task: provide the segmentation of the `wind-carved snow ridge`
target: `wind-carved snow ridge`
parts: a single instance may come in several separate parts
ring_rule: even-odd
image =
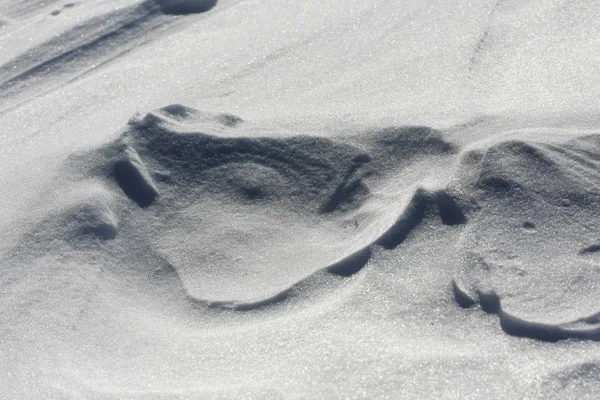
[[[444,158],[457,154],[454,145],[444,140],[439,132],[425,127],[394,127],[360,133],[344,140],[302,135],[282,138],[238,136],[235,131],[244,127],[244,119],[228,114],[210,114],[179,105],[171,105],[141,117],[134,117],[123,135],[105,147],[70,159],[69,167],[78,186],[95,182],[112,199],[106,206],[115,223],[102,225],[103,217],[88,218],[82,224],[101,227],[80,229],[98,233],[89,243],[96,250],[101,246],[137,249],[141,248],[180,280],[189,300],[198,305],[238,310],[249,310],[265,307],[304,293],[306,287],[319,285],[319,280],[328,275],[338,282],[359,272],[370,260],[375,246],[390,250],[398,246],[425,220],[434,219],[448,226],[465,224],[467,217],[452,195],[442,189],[426,189],[407,182],[406,191],[397,196],[395,213],[390,214],[387,202],[382,209],[379,188],[393,182],[395,174],[431,157]],[[189,130],[190,126],[228,134],[219,136]]]
[[[104,265],[117,277],[132,269],[159,287],[165,279],[178,284],[183,299],[198,308],[250,311],[310,297],[316,286],[323,293],[352,281],[371,261],[376,249],[403,252],[402,245],[422,228],[452,230],[458,238],[450,263],[455,266],[454,295],[459,305],[465,308],[479,307],[500,317],[501,326],[507,334],[547,341],[575,338],[596,340],[598,317],[597,299],[599,239],[595,228],[600,215],[600,135],[573,135],[571,139],[548,141],[503,139],[484,142],[461,151],[439,131],[419,126],[378,128],[337,137],[304,134],[264,136],[256,126],[235,115],[210,113],[175,104],[131,119],[123,135],[104,147],[71,157],[67,166],[72,188],[58,210],[51,210],[23,242],[46,252],[64,253],[64,246],[91,257],[109,259]],[[428,168],[437,174],[432,159],[450,169],[438,186],[424,183]]]
[[[400,127],[375,129],[338,138],[302,135],[276,138],[244,134],[253,130],[242,118],[228,114],[213,114],[178,105],[171,105],[141,117],[134,117],[121,137],[106,146],[86,154],[72,157],[69,164],[77,187],[96,187],[92,194],[81,196],[49,217],[32,235],[32,244],[51,240],[54,234],[76,249],[110,249],[113,243],[134,253],[140,247],[180,284],[188,300],[197,306],[245,311],[268,307],[294,298],[310,296],[310,289],[327,281],[329,290],[360,272],[371,261],[375,248],[395,250],[423,225],[457,227],[460,239],[456,242],[454,296],[461,307],[469,308],[479,305],[485,311],[499,316],[502,329],[508,334],[552,342],[572,338],[597,340],[597,314],[596,296],[599,243],[595,227],[600,215],[599,135],[576,136],[569,140],[550,142],[506,139],[460,151],[437,131],[424,127]],[[409,185],[406,181],[412,167],[431,158],[457,160],[447,185],[425,188],[418,179]],[[156,266],[149,263],[147,274],[154,275]],[[566,225],[581,228],[564,230]],[[566,268],[577,273],[561,273]]]

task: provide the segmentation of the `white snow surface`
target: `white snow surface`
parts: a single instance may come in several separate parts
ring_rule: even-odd
[[[277,0],[0,0],[0,398],[197,399],[490,399],[596,399],[600,390],[600,79],[600,8],[594,0],[367,0],[305,1]]]

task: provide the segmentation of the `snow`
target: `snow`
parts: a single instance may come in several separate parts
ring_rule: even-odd
[[[600,8],[591,0],[474,1],[92,0],[75,1],[3,0],[0,11],[0,398],[457,398],[595,399],[598,388],[598,292],[600,196],[600,84],[596,76],[600,46]]]

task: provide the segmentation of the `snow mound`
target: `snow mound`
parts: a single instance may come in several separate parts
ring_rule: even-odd
[[[596,314],[598,310],[596,299],[598,292],[598,242],[597,231],[594,227],[600,217],[600,174],[597,167],[600,160],[600,135],[594,134],[577,137],[562,143],[515,140],[501,141],[486,148],[464,153],[456,175],[455,189],[467,195],[473,213],[458,245],[456,299],[464,308],[480,303],[484,311],[499,315],[502,328],[508,334],[552,341],[574,338],[599,339]],[[466,288],[466,291],[457,291],[458,286]]]
[[[281,138],[237,136],[235,130],[245,124],[241,118],[227,114],[213,114],[174,104],[131,120],[124,134],[114,142],[88,153],[71,157],[69,164],[78,180],[100,181],[121,199],[116,213],[123,227],[118,233],[125,246],[139,246],[140,242],[178,274],[190,300],[201,304],[239,309],[251,309],[282,301],[315,273],[347,277],[359,271],[368,263],[375,245],[391,250],[401,244],[414,228],[431,215],[438,215],[445,225],[463,224],[467,218],[452,197],[442,190],[428,191],[410,181],[400,182],[401,192],[384,201],[378,193],[391,185],[398,187],[395,176],[430,157],[452,156],[456,149],[442,138],[441,133],[426,127],[401,127],[370,130],[340,140],[304,135]],[[227,136],[216,136],[189,129],[195,125],[228,132]],[[389,202],[396,203],[390,214]],[[135,244],[128,235],[137,236]]]

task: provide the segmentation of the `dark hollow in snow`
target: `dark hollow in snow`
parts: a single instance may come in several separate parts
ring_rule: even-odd
[[[171,116],[184,118],[189,116],[189,115],[194,113],[195,111],[194,109],[184,106],[180,104],[172,104],[159,109],[166,114]]]
[[[155,0],[156,4],[158,4],[162,12],[166,14],[177,15],[185,15],[205,12],[210,10],[217,4],[217,0]]]
[[[600,252],[600,244],[595,244],[585,248],[580,251],[580,254],[584,255],[585,254],[597,253]]]
[[[87,226],[82,227],[80,233],[83,237],[88,235],[97,237],[103,240],[110,240],[116,238],[118,232],[117,228],[114,224],[106,223],[102,223],[97,225]]]
[[[140,207],[145,208],[151,205],[155,200],[158,194],[154,187],[149,183],[138,168],[129,160],[120,160],[115,163],[113,167],[113,174],[118,184],[126,195]]]
[[[51,243],[55,246],[61,247],[65,245],[74,248],[82,248],[92,246],[101,242],[108,241],[116,238],[119,232],[117,219],[110,206],[97,198],[93,197],[85,199],[40,221],[33,230],[24,235],[24,242],[36,248],[47,250],[45,243]]]
[[[476,305],[477,301],[475,300],[467,293],[457,284],[456,280],[452,280],[452,289],[454,298],[458,305],[462,308],[470,308]]]
[[[406,209],[397,221],[385,232],[370,245],[326,268],[331,273],[341,276],[350,276],[361,270],[368,262],[372,253],[371,246],[375,245],[390,250],[395,248],[405,241],[411,232],[422,223],[425,218],[438,216],[443,224],[452,226],[466,223],[467,219],[462,210],[452,197],[442,190],[431,193],[423,189],[418,189]]]
[[[346,277],[352,276],[361,270],[368,262],[372,254],[371,246],[368,246],[333,264],[327,268],[327,271],[335,275]]]
[[[531,232],[535,231],[536,227],[534,223],[529,221],[525,221],[522,225],[522,228],[527,231],[530,232]]]
[[[392,249],[396,247],[405,240],[410,232],[424,220],[428,215],[437,214],[440,218],[442,223],[451,226],[466,223],[467,219],[464,213],[455,200],[444,191],[437,191],[432,193],[420,188],[415,194],[405,212],[396,223],[395,223],[379,238],[373,243],[388,249]]]
[[[460,307],[465,308],[470,308],[478,303],[483,311],[489,314],[498,315],[501,329],[507,334],[511,336],[533,339],[546,342],[556,342],[571,339],[580,339],[585,340],[600,341],[600,328],[584,329],[569,329],[557,324],[551,324],[527,321],[514,316],[503,310],[500,297],[495,292],[487,292],[476,290],[478,300],[474,300],[471,296],[461,289],[455,281],[453,281],[453,293],[455,300]]]

